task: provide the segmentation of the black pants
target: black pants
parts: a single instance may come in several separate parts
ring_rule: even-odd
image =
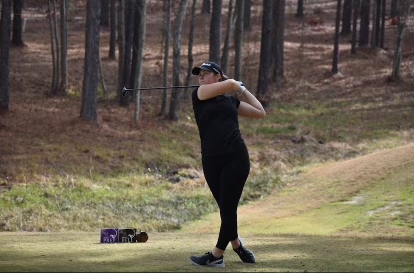
[[[237,221],[237,208],[244,186],[250,171],[250,161],[247,149],[248,148],[242,147],[234,154],[226,156],[203,156],[202,159],[203,171],[208,185],[220,209],[221,222],[221,226],[217,244],[216,247],[222,250],[225,250],[229,242],[238,238]]]

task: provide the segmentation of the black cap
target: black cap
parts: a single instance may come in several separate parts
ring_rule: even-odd
[[[200,74],[200,70],[211,71],[209,72],[214,72],[217,74],[223,75],[223,73],[221,67],[214,62],[205,62],[198,67],[194,67],[192,70],[192,74],[194,75],[198,75]]]

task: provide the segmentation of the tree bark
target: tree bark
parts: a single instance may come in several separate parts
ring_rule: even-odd
[[[370,0],[362,0],[361,5],[361,10],[360,8],[361,14],[360,24],[359,41],[359,47],[363,47],[367,46],[369,41],[370,23]]]
[[[125,10],[124,14],[125,22],[125,34],[124,32],[125,38],[124,56],[123,71],[123,87],[133,88],[133,81],[130,76],[135,72],[131,70],[131,58],[132,58],[131,54],[133,39],[134,10],[133,8],[134,0],[125,0]],[[129,92],[125,96],[121,96],[121,106],[128,107],[133,93]]]
[[[62,75],[60,74],[61,64],[60,46],[60,38],[58,25],[57,14],[56,4],[56,0],[52,1],[53,6],[53,10],[54,28],[55,36],[56,62],[56,66],[57,70],[55,74],[56,75],[56,79],[54,88],[52,90],[52,94],[57,95],[59,94],[60,76]]]
[[[135,31],[134,36],[135,42],[134,45],[134,49],[136,49],[136,63],[136,67],[134,76],[135,80],[134,88],[136,89],[141,87],[142,73],[143,54],[145,46],[146,22],[146,4],[147,0],[137,0],[135,4],[136,5],[135,18],[135,28],[139,31]],[[140,123],[139,122],[140,113],[141,91],[137,89],[135,96],[135,112],[134,119],[136,124]]]
[[[110,3],[110,37],[109,52],[108,56],[110,60],[115,60],[116,58],[116,12],[116,0],[111,0]]]
[[[172,0],[167,0],[166,5],[166,17],[164,33],[165,33],[165,40],[164,57],[163,78],[163,82],[164,86],[168,86],[169,58],[170,45],[171,35],[171,26],[172,4]],[[168,94],[168,90],[166,88],[163,92],[161,108],[160,116],[165,116],[167,113]]]
[[[119,97],[119,101],[121,106],[123,105],[123,101],[122,90],[124,86],[123,77],[124,71],[125,49],[125,0],[121,0],[119,1],[118,12],[118,88],[117,93]]]
[[[103,26],[108,27],[109,25],[109,4],[110,6],[109,0],[101,0],[101,19],[100,23],[102,27]]]
[[[67,54],[68,42],[67,38],[68,32],[68,21],[67,17],[68,7],[68,0],[61,0],[60,12],[61,16],[61,33],[60,31],[61,37],[61,66],[60,73],[61,71],[60,83],[59,94],[62,95],[66,95],[67,93],[68,82],[67,71]]]
[[[304,0],[298,0],[297,5],[297,11],[295,16],[301,18],[304,16]]]
[[[382,3],[381,5],[381,0],[376,0],[376,9],[375,26],[375,47],[379,47],[380,40],[381,26],[381,9]]]
[[[243,34],[243,28],[244,6],[244,0],[236,0],[236,9],[237,15],[235,31],[235,36],[234,34],[235,42],[234,41],[235,49],[235,63],[234,68],[235,66],[234,78],[239,81],[242,81],[242,71],[243,65],[242,67]]]
[[[202,9],[201,13],[204,14],[209,14],[210,12],[210,0],[203,0],[202,5]]]
[[[391,0],[390,17],[393,18],[397,18],[399,15],[398,4],[398,0]]]
[[[22,39],[22,16],[23,0],[13,0],[13,26],[12,39],[11,44],[14,46],[24,46],[24,43]]]
[[[357,30],[357,22],[359,11],[359,0],[353,0],[353,20],[352,35],[351,50],[351,54],[356,54],[356,48]]]
[[[342,7],[341,2],[343,0],[336,0],[338,1],[337,4],[336,19],[335,30],[334,43],[333,58],[332,73],[335,74],[339,73],[339,33],[340,23],[341,5]]]
[[[195,16],[196,6],[197,0],[193,0],[193,2],[191,12],[190,30],[189,34],[188,55],[188,64],[187,75],[185,85],[189,86],[191,82],[192,72],[193,62],[194,64],[193,51],[194,32],[195,24]],[[183,90],[184,94],[184,98],[186,101],[189,100],[190,96],[191,89],[185,89]]]
[[[342,26],[340,34],[345,36],[350,34],[351,32],[351,26],[352,4],[352,0],[344,0],[344,5],[342,16]]]
[[[234,24],[234,19],[233,21],[234,15],[234,7],[233,9],[234,0],[229,0],[229,6],[227,22],[227,30],[223,48],[222,56],[221,61],[221,67],[224,73],[226,73],[228,69],[229,53],[230,48],[231,38],[233,32]]]
[[[263,0],[262,30],[261,39],[260,58],[257,93],[258,100],[264,105],[267,105],[269,100],[268,95],[268,84],[270,79],[271,63],[271,48],[272,40],[271,35],[273,31],[272,26],[274,26],[273,19],[272,20],[273,15],[272,12],[273,6],[272,4],[273,0]]]
[[[100,80],[102,88],[102,89],[104,96],[107,96],[107,89],[105,81],[105,77],[102,67],[102,60],[100,50],[99,51],[99,70]]]
[[[398,25],[398,33],[395,52],[394,57],[392,69],[391,80],[395,82],[397,82],[401,80],[400,69],[402,57],[402,43],[405,31],[405,30],[407,26],[408,17],[410,9],[410,4],[411,4],[410,0],[400,0],[399,11],[400,9],[400,19]]]
[[[379,46],[379,42],[380,26],[380,9],[381,7],[380,0],[374,0],[373,14],[372,18],[372,22],[373,28],[372,26],[371,43],[371,47],[374,48]]]
[[[99,66],[99,47],[100,25],[100,10],[101,4],[100,0],[88,0],[87,3],[86,28],[85,39],[85,53],[84,70],[83,91],[82,95],[81,118],[88,121],[97,121],[97,90],[99,82],[98,80]]]
[[[244,12],[243,25],[244,31],[250,31],[250,26],[251,26],[250,22],[251,16],[251,12],[252,0],[245,0],[244,7]]]
[[[273,39],[274,51],[271,57],[274,63],[273,67],[273,71],[272,80],[278,85],[282,83],[284,78],[284,39],[285,17],[285,0],[273,0],[273,25],[274,23],[273,29],[276,35],[273,35]]]
[[[0,25],[0,114],[3,113],[8,112],[9,108],[9,64],[10,56],[9,58],[10,44],[10,38],[11,10],[12,0],[3,0],[2,3]]]
[[[49,20],[51,39],[51,44],[52,64],[52,76],[51,93],[54,94],[54,89],[55,91],[58,85],[57,78],[58,71],[57,73],[58,68],[57,63],[57,51],[56,46],[57,48],[56,37],[56,33],[54,29],[57,27],[54,23],[53,16],[54,18],[54,13],[52,10],[52,0],[49,0],[48,3]]]
[[[221,40],[221,23],[222,17],[221,13],[222,7],[222,0],[213,0],[213,8],[210,25],[210,48],[209,61],[211,61],[216,62],[220,67],[220,62],[221,62],[220,58]]]
[[[180,85],[180,79],[181,53],[180,55],[181,47],[181,30],[187,8],[188,0],[181,0],[179,6],[178,14],[175,21],[174,31],[173,38],[173,85]],[[173,89],[171,95],[170,106],[169,119],[173,121],[178,121],[179,117],[181,96],[181,89]]]
[[[379,44],[380,48],[384,48],[385,35],[385,31],[386,15],[386,0],[381,0],[382,7],[381,10],[381,27],[380,40]]]

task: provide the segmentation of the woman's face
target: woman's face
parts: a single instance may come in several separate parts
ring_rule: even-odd
[[[201,70],[199,76],[199,81],[200,85],[202,85],[214,83],[219,81],[220,77],[220,75],[215,73],[203,70]]]

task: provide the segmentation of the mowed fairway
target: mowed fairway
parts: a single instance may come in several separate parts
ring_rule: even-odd
[[[217,237],[218,225],[218,213],[211,214],[196,222],[190,223],[177,232],[159,233],[149,231],[149,239],[146,243],[124,244],[99,244],[99,233],[0,233],[0,271],[63,271],[67,272],[98,271],[219,271],[298,272],[414,272],[414,242],[411,226],[393,226],[370,221],[367,212],[390,212],[391,208],[388,204],[400,199],[400,213],[412,212],[412,201],[414,158],[414,144],[409,144],[404,146],[379,152],[351,160],[326,164],[306,171],[290,185],[268,197],[240,208],[240,232],[247,246],[253,250],[257,257],[257,263],[252,265],[242,264],[234,252],[229,248],[225,254],[225,269],[215,269],[192,266],[188,257],[195,254],[202,254],[213,247]],[[365,201],[356,206],[352,201],[362,195]]]
[[[0,271],[55,271],[75,272],[90,271],[125,271],[192,271],[205,271],[224,270],[198,267],[191,265],[189,257],[196,253],[203,253],[216,239],[216,234],[190,235],[179,232],[175,233],[151,233],[148,243],[122,244],[99,244],[99,233],[53,233],[49,234],[33,233],[0,233],[1,252]],[[295,272],[313,271],[362,272],[409,272],[414,270],[413,253],[413,242],[395,239],[376,239],[346,238],[323,236],[256,235],[244,239],[257,256],[257,263],[252,265],[243,265],[233,251],[226,251],[224,271]]]

